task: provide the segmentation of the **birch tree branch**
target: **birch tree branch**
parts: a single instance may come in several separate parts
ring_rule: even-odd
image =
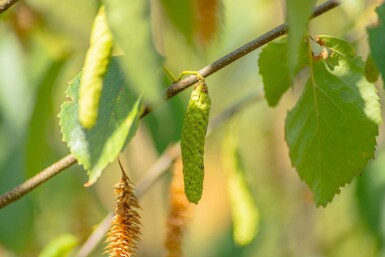
[[[207,77],[223,68],[242,57],[288,32],[288,27],[286,23],[284,23],[246,44],[224,56],[209,65],[206,66],[199,70],[199,72],[203,77]],[[5,206],[17,200],[24,195],[50,178],[77,162],[76,158],[70,154],[39,173],[29,180],[0,196],[0,209]],[[166,101],[197,82],[196,76],[192,75],[170,85],[164,93],[164,97],[163,101]],[[312,18],[314,18],[340,5],[338,1],[334,0],[330,0],[315,8]],[[142,118],[151,112],[156,105],[154,106],[147,106],[141,116]],[[18,1],[9,1],[0,0],[0,7],[7,2],[16,2]],[[63,165],[63,162],[68,165],[67,166]]]

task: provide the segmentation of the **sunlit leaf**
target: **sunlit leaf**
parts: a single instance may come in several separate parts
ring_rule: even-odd
[[[71,82],[66,94],[72,101],[66,102],[62,105],[62,109],[59,115],[63,139],[68,145],[72,153],[88,172],[89,178],[88,185],[94,183],[101,174],[106,165],[115,159],[135,133],[137,129],[142,108],[140,98],[131,92],[125,80],[125,78],[118,64],[118,58],[113,58],[109,66],[107,73],[104,78],[104,85],[99,106],[99,113],[97,121],[94,127],[89,130],[85,130],[80,124],[78,118],[78,106],[80,74]]]
[[[133,0],[106,0],[104,1],[108,21],[115,40],[118,46],[123,50],[124,54],[121,59],[122,65],[126,75],[130,82],[130,86],[134,88],[139,94],[143,94],[145,98],[149,98],[150,100],[154,100],[158,97],[161,90],[162,59],[155,49],[152,37],[150,11],[150,0],[139,1]]]
[[[292,81],[290,74],[288,55],[288,45],[286,39],[282,40],[276,41],[270,43],[265,47],[262,50],[259,57],[259,72],[262,77],[264,86],[265,96],[269,106],[273,107],[277,105],[281,97],[292,85]],[[303,68],[307,63],[308,57],[307,44],[303,41],[300,45],[297,66],[295,70],[297,72]]]
[[[376,8],[376,13],[377,11],[379,21],[377,25],[368,29],[368,35],[369,43],[371,50],[371,54],[373,58],[374,62],[377,66],[382,76],[383,81],[385,82],[385,4],[384,2],[383,4]]]
[[[288,54],[289,72],[290,78],[292,78],[295,72],[295,67],[297,66],[298,58],[298,53],[301,42],[307,28],[308,21],[311,15],[314,6],[316,2],[315,0],[297,1],[299,0],[286,0],[287,12],[289,30],[288,35]]]
[[[322,35],[319,42],[333,52],[326,58],[313,61],[310,70],[311,76],[306,85],[303,93],[296,105],[287,115],[285,131],[286,140],[289,147],[289,152],[292,163],[296,168],[302,180],[306,182],[312,191],[317,205],[327,205],[346,183],[350,183],[353,177],[362,173],[369,159],[373,158],[378,132],[378,125],[382,122],[378,95],[375,86],[367,81],[364,76],[364,62],[356,56],[353,48],[346,41]]]

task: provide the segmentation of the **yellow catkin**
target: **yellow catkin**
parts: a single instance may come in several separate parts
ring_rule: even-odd
[[[173,178],[170,187],[170,210],[167,221],[166,228],[167,226],[165,242],[165,247],[167,251],[166,257],[179,257],[183,256],[183,250],[182,248],[183,240],[187,225],[189,221],[190,213],[190,205],[186,197],[184,192],[184,188],[182,168],[182,162],[180,158],[174,163],[173,170]]]
[[[140,216],[137,210],[141,208],[133,192],[133,185],[122,169],[122,178],[115,186],[115,193],[117,198],[114,210],[115,214],[110,228],[106,236],[107,237],[106,242],[107,243],[106,250],[110,257],[128,257],[132,256],[136,253],[141,234],[141,227]]]
[[[102,5],[94,21],[92,31],[91,33],[90,46],[87,52],[84,64],[83,71],[80,83],[79,94],[79,120],[82,126],[87,129],[91,129],[95,125],[98,114],[99,100],[101,95],[103,84],[103,78],[107,70],[110,60],[113,43],[112,35],[109,29],[106,16],[104,9]]]

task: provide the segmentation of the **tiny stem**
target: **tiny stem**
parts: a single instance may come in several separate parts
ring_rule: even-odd
[[[177,81],[180,81],[183,76],[188,75],[195,75],[197,77],[198,81],[203,82],[205,81],[205,78],[198,72],[200,71],[182,71],[179,76],[178,75]]]

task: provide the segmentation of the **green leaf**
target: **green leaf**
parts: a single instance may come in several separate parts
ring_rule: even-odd
[[[42,251],[39,255],[39,257],[62,257],[69,256],[69,255],[72,250],[78,243],[78,239],[74,236],[70,234],[64,234],[54,239],[42,250]]]
[[[332,200],[334,196],[346,183],[350,183],[353,177],[362,173],[369,159],[373,158],[378,132],[378,125],[382,122],[381,117],[379,100],[375,86],[367,81],[364,76],[364,62],[356,56],[353,48],[346,41],[326,36],[322,36],[319,41],[332,52],[327,58],[313,61],[310,70],[311,76],[306,85],[303,93],[296,105],[288,114],[286,119],[285,134],[292,163],[296,168],[302,180],[306,182],[312,191],[317,205],[325,205]]]
[[[368,37],[369,43],[371,50],[371,54],[375,63],[377,66],[382,76],[383,81],[385,82],[385,28],[385,3],[376,8],[377,13],[379,18],[378,25],[370,28],[368,28]]]
[[[286,39],[282,40],[276,41],[270,43],[265,47],[262,50],[259,57],[259,72],[262,77],[264,86],[265,96],[269,106],[273,107],[277,105],[282,95],[289,89],[292,84],[292,80],[290,78],[290,73],[288,55],[288,44]],[[295,72],[299,71],[307,65],[308,58],[307,47],[307,43],[303,42],[300,45],[300,51],[298,57],[297,67],[295,68]]]
[[[113,58],[109,66],[107,73],[104,78],[104,85],[99,106],[99,114],[95,126],[89,130],[85,130],[79,123],[78,116],[79,87],[81,74],[71,81],[66,93],[73,101],[63,103],[62,109],[59,115],[63,139],[68,145],[72,153],[88,172],[89,178],[88,185],[94,183],[101,174],[106,165],[114,160],[123,149],[127,143],[134,135],[137,129],[142,108],[141,100],[134,94],[129,89],[124,76],[118,64],[118,58]]]
[[[373,83],[377,81],[379,77],[379,71],[375,64],[373,59],[372,54],[369,54],[365,63],[365,76],[368,81]]]
[[[122,48],[124,54],[121,59],[126,76],[130,80],[130,84],[139,94],[143,94],[145,98],[149,98],[149,100],[155,100],[158,96],[161,89],[162,71],[162,60],[160,56],[156,51],[152,41],[151,23],[150,14],[150,5],[148,0],[139,1],[133,0],[105,0],[104,2],[106,9],[107,18],[114,38],[118,46]]]
[[[192,43],[194,34],[194,25],[196,22],[195,12],[194,5],[194,1],[192,0],[177,1],[169,0],[162,0],[161,2],[167,14],[167,16],[173,24],[185,37],[190,44]]]
[[[299,48],[303,39],[307,25],[316,1],[314,0],[299,1],[297,0],[286,0],[289,33],[288,31],[288,53],[289,73],[290,81],[293,77],[295,72],[295,68],[298,62]]]

